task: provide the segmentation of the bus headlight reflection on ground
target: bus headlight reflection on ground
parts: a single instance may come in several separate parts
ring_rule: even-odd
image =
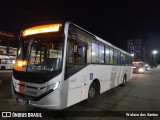
[[[54,90],[58,88],[59,84],[59,82],[52,84],[47,86],[47,88],[46,92],[47,92],[53,89]]]

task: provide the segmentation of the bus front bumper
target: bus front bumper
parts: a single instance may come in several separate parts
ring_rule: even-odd
[[[38,107],[48,109],[52,109],[57,110],[62,109],[61,106],[60,101],[61,103],[60,95],[61,97],[61,93],[58,89],[54,91],[53,91],[49,94],[38,101],[35,101],[29,100],[28,105],[34,107]]]

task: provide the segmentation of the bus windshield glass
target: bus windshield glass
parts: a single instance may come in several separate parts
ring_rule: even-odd
[[[27,37],[22,38],[20,47],[18,51],[18,54],[17,59],[15,63],[14,69],[19,71],[36,72],[50,72],[55,71],[61,69],[62,65],[62,57],[63,45],[64,41],[62,36],[57,36],[48,34],[46,35],[34,35]]]

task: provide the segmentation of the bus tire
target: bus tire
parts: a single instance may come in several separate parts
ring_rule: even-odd
[[[94,80],[91,84],[89,88],[88,94],[88,98],[87,101],[86,99],[87,103],[91,104],[95,104],[96,103],[98,99],[98,95],[100,94],[100,85],[98,80]]]
[[[89,90],[88,94],[88,98],[94,98],[96,95],[96,84],[93,82],[90,87]]]
[[[126,73],[123,78],[123,81],[121,85],[123,88],[126,84],[127,78]]]
[[[5,70],[5,66],[1,66],[1,70]]]

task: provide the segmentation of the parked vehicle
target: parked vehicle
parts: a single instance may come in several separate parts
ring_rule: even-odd
[[[133,73],[144,73],[146,68],[145,69],[144,63],[140,61],[141,62],[133,62]]]

